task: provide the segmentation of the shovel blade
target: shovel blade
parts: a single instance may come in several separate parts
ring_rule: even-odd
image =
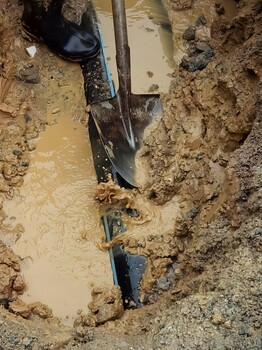
[[[156,95],[135,95],[131,94],[131,109],[130,113],[131,117],[131,122],[135,137],[135,147],[131,147],[127,139],[125,127],[123,121],[120,116],[119,107],[119,101],[117,95],[109,100],[96,103],[90,105],[91,109],[91,113],[108,157],[119,174],[130,184],[136,188],[139,184],[139,179],[136,178],[136,169],[135,160],[136,154],[141,145],[145,128],[158,116],[162,113],[162,109],[159,97]]]

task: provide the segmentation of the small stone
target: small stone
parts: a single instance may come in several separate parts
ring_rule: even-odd
[[[19,78],[23,81],[27,83],[36,84],[40,83],[40,75],[39,70],[38,68],[33,66],[34,65],[28,65],[28,66],[21,70],[20,70],[19,74]]]
[[[149,78],[153,77],[154,73],[152,71],[148,71],[146,72]]]
[[[36,303],[29,304],[29,306],[33,314],[37,315],[42,318],[44,319],[52,317],[52,310],[46,305],[39,302],[34,302]]]
[[[193,208],[188,212],[187,212],[186,216],[189,218],[193,219],[198,215],[199,211],[199,209],[197,208]]]
[[[189,26],[185,31],[182,37],[184,40],[189,41],[195,40],[196,34],[196,28],[192,26]]]
[[[206,18],[204,17],[206,16],[201,15],[197,20],[195,24],[197,25],[195,26],[205,25],[207,22]]]
[[[29,166],[29,162],[25,161],[22,161],[21,164],[22,167],[28,167]]]
[[[13,154],[17,156],[19,156],[23,153],[22,152],[21,150],[16,149],[12,151]]]
[[[220,3],[216,3],[215,6],[215,10],[217,14],[222,15],[225,13],[225,9],[224,8]]]
[[[224,322],[224,324],[225,328],[230,329],[232,328],[232,324],[231,320],[228,320]]]
[[[152,84],[149,88],[148,92],[153,92],[159,89],[159,85],[155,84]]]
[[[206,42],[204,41],[200,41],[195,45],[196,51],[201,53],[202,52],[208,51],[212,51],[212,50],[211,46]]]
[[[25,288],[25,284],[23,279],[21,275],[17,275],[17,276],[14,281],[12,286],[15,291],[21,291]]]
[[[24,117],[25,121],[28,122],[32,120],[32,117],[27,114],[25,114]]]
[[[9,335],[8,338],[9,343],[14,344],[16,344],[18,340],[16,336],[14,335]]]
[[[196,155],[195,159],[198,161],[203,159],[204,155],[201,153],[200,153]]]
[[[213,323],[211,324],[217,325],[221,325],[224,321],[224,319],[222,315],[220,314],[214,314],[211,321]]]
[[[168,290],[170,287],[171,283],[168,279],[167,277],[163,276],[164,277],[160,277],[157,281],[157,284],[158,288],[164,290]]]
[[[28,142],[28,150],[31,151],[35,150],[36,148],[36,144],[33,142]]]
[[[138,247],[138,243],[136,239],[134,238],[130,238],[128,242],[128,246],[131,248],[137,248]]]
[[[52,114],[56,114],[60,112],[61,111],[60,108],[56,108],[52,110]]]
[[[241,325],[238,331],[239,336],[240,335],[247,336],[251,336],[252,334],[251,330],[248,326],[244,325]]]
[[[35,58],[34,57],[36,53],[36,47],[34,46],[29,46],[31,47],[28,47],[27,46],[26,51],[31,58]]]
[[[27,347],[29,347],[32,343],[33,339],[31,338],[27,337],[22,339],[24,340],[22,341],[24,346]]]

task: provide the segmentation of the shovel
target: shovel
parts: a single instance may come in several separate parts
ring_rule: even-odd
[[[140,147],[143,137],[144,130],[162,111],[159,95],[154,94],[148,95],[137,95],[131,93],[130,49],[128,44],[128,40],[124,0],[112,0],[112,7],[116,49],[116,59],[119,89],[115,92],[105,57],[103,39],[99,30],[95,16],[95,12],[90,16],[93,10],[89,7],[89,18],[84,22],[89,23],[92,16],[94,24],[91,24],[94,34],[100,37],[102,49],[100,55],[93,64],[92,70],[92,62],[87,63],[86,70],[84,68],[84,75],[87,79],[86,89],[87,91],[87,99],[90,104],[91,114],[94,120],[102,142],[108,157],[117,171],[127,183],[135,187],[139,185],[136,176],[136,169],[135,162],[136,152]],[[101,75],[107,73],[107,79],[101,76],[102,80],[94,76],[93,72],[101,65]],[[93,80],[92,86],[98,88],[91,91],[87,83]],[[97,84],[93,84],[95,79]]]

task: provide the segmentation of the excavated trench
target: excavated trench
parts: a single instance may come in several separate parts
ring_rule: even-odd
[[[0,0],[0,88],[0,304],[0,349],[135,349],[222,349],[259,350],[261,346],[261,319],[258,311],[261,307],[261,274],[261,164],[261,0],[243,1],[163,0],[172,27],[173,39],[170,47],[170,26],[156,0],[125,1],[129,16],[130,38],[133,66],[132,77],[134,93],[144,93],[164,77],[158,88],[164,113],[145,132],[144,141],[136,159],[141,186],[137,189],[131,188],[114,172],[104,153],[86,104],[84,93],[87,85],[79,66],[62,61],[41,44],[36,43],[36,57],[30,58],[24,49],[31,45],[20,34],[22,5],[16,1]],[[114,52],[111,17],[107,1],[94,0],[102,23],[107,62],[115,82]],[[138,39],[141,28],[159,39],[160,61],[145,59],[146,65],[142,65],[141,52],[154,56],[150,46],[146,51]],[[65,3],[65,16],[80,23],[86,5],[83,0]],[[97,178],[105,181],[107,172],[114,178],[97,186]],[[118,279],[122,290],[113,284]],[[150,15],[149,6],[156,6]]]
[[[145,258],[124,252],[119,244],[110,249],[111,259],[106,251],[99,250],[99,243],[108,232],[101,232],[109,230],[107,239],[111,240],[128,229],[122,221],[122,216],[127,214],[125,208],[112,207],[102,218],[104,224],[102,228],[98,204],[92,196],[93,189],[96,185],[95,169],[92,163],[91,147],[89,143],[87,131],[83,125],[72,119],[73,106],[77,103],[75,96],[82,95],[78,86],[74,87],[75,91],[64,86],[62,97],[58,92],[61,87],[51,83],[49,88],[46,121],[48,125],[38,141],[31,155],[31,162],[22,187],[11,202],[6,201],[2,207],[7,217],[1,222],[12,230],[19,223],[23,225],[24,232],[12,247],[14,253],[22,259],[21,267],[26,284],[26,290],[21,297],[22,301],[28,304],[40,301],[52,309],[53,315],[58,317],[63,324],[72,326],[79,310],[87,314],[87,306],[92,300],[91,293],[94,287],[108,289],[112,288],[113,281],[121,287],[123,300],[125,307],[140,307],[138,287],[145,268]],[[129,32],[133,73],[132,85],[136,91],[146,91],[150,88],[147,71],[153,71],[155,81],[163,81],[163,90],[168,91],[173,57],[173,45],[170,27],[165,8],[154,1],[142,2],[135,5],[131,0],[127,5],[127,18],[131,32]],[[110,44],[114,41],[112,13],[107,4],[95,1],[94,5],[97,9],[98,18],[103,17],[101,30],[108,61],[114,61],[115,46]],[[119,185],[128,185],[124,180],[117,176],[108,163],[108,159],[102,148],[97,150],[98,139],[94,127],[90,127],[90,137],[93,142],[93,158],[101,157],[99,166],[104,170],[103,178],[106,182],[108,174],[112,175]],[[136,38],[140,36],[141,29],[146,32],[156,37],[156,45],[149,45],[148,58],[138,59],[144,42],[138,43]],[[109,63],[112,79],[117,90],[116,66]],[[148,63],[154,52],[159,52],[152,64]],[[80,79],[76,65],[74,73]],[[101,175],[97,167],[98,181]],[[139,214],[131,212],[131,217]],[[91,71],[89,65],[86,71]],[[112,265],[111,273],[109,259]],[[140,77],[144,77],[143,83]],[[159,69],[162,63],[163,68]],[[164,28],[169,24],[169,28]]]

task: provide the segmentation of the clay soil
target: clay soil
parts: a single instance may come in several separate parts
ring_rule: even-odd
[[[0,0],[0,256],[0,299],[9,298],[10,303],[0,306],[0,350],[23,349],[146,349],[257,350],[262,348],[261,327],[261,238],[262,234],[261,211],[261,194],[262,172],[261,166],[262,68],[262,2],[258,0],[229,0],[237,9],[230,20],[222,3],[205,0],[211,10],[196,25],[197,17],[184,27],[196,26],[195,36],[174,38],[184,50],[185,58],[195,65],[199,64],[201,50],[195,48],[211,48],[213,53],[199,70],[186,69],[178,65],[174,68],[173,81],[169,93],[161,96],[164,109],[163,117],[148,129],[138,159],[141,187],[124,195],[112,185],[111,199],[129,199],[124,202],[141,213],[136,222],[130,222],[130,230],[120,238],[126,250],[146,257],[146,271],[139,286],[143,308],[123,312],[118,289],[108,291],[95,289],[89,315],[80,315],[72,328],[64,326],[41,301],[27,305],[19,299],[26,287],[20,259],[11,248],[23,233],[23,226],[19,224],[12,228],[5,224],[4,201],[11,201],[23,183],[23,178],[30,166],[30,154],[37,146],[37,138],[47,128],[47,110],[59,115],[59,106],[55,103],[67,91],[71,99],[74,91],[76,65],[65,62],[49,52],[45,46],[37,43],[37,55],[32,60],[24,49],[31,45],[21,34],[22,2]],[[186,16],[193,7],[203,5],[202,0],[164,0],[175,31],[177,16]],[[79,21],[85,6],[81,0],[66,3],[66,13],[72,20]],[[87,114],[84,97],[73,113],[77,120],[85,123]],[[57,84],[57,94],[50,98],[50,90]],[[82,78],[79,68],[79,82]]]

